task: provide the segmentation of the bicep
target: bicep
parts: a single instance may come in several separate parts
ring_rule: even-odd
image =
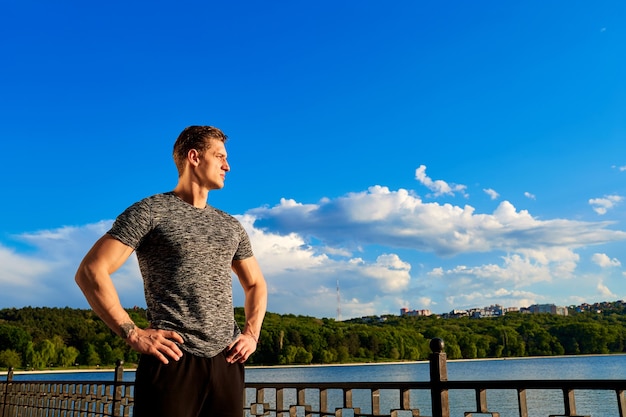
[[[107,274],[111,274],[121,267],[133,252],[133,248],[127,245],[107,234],[97,241],[85,257],[81,266],[90,271],[106,272]]]
[[[243,288],[246,289],[254,286],[258,283],[264,280],[260,267],[255,257],[254,256],[232,262],[232,268],[239,280]]]

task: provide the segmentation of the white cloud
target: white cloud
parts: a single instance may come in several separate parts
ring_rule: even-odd
[[[254,227],[255,217],[248,215],[237,216],[240,221],[248,233],[252,243],[255,254],[265,274],[272,274],[276,272],[292,269],[307,269],[324,266],[328,261],[328,257],[326,254],[317,252],[313,247],[306,245],[301,236],[294,232],[284,235],[264,231]]]
[[[502,201],[492,214],[478,214],[469,204],[462,207],[449,204],[425,203],[418,197],[403,189],[391,192],[387,187],[375,186],[365,192],[353,193],[331,200],[321,201],[317,204],[301,205],[283,199],[278,206],[257,208],[247,212],[257,219],[255,226],[281,234],[296,233],[306,239],[316,239],[329,246],[352,247],[372,245],[409,249],[421,252],[431,252],[441,256],[450,256],[462,253],[476,253],[494,251],[544,250],[548,248],[559,247],[574,248],[626,239],[626,232],[607,229],[609,223],[576,221],[563,219],[543,220],[534,219],[527,210],[518,211],[509,201]]]
[[[618,298],[602,281],[599,281],[596,288],[598,293],[601,297],[605,297],[605,299],[610,300],[614,300]]]
[[[44,261],[38,260],[35,256],[20,254],[12,249],[0,246],[0,265],[2,265],[2,272],[0,275],[0,285],[13,287],[22,291],[26,290],[28,291],[35,290],[39,285],[38,278],[49,272],[53,267]]]
[[[626,232],[610,229],[610,222],[587,222],[564,219],[541,220],[503,200],[492,213],[478,213],[473,207],[424,202],[410,190],[394,190],[374,185],[367,190],[309,204],[284,199],[275,207],[259,207],[237,217],[248,231],[269,287],[269,312],[313,315],[317,317],[334,317],[340,309],[343,318],[389,313],[398,314],[401,307],[452,309],[497,304],[522,306],[543,300],[537,287],[553,286],[564,299],[573,297],[576,290],[591,292],[594,288],[580,286],[584,281],[575,276],[581,262],[577,249],[626,240]],[[14,236],[12,244],[0,244],[0,306],[37,305],[87,307],[87,303],[74,282],[74,274],[79,262],[90,247],[110,226],[110,220],[79,227],[69,227]],[[145,305],[142,282],[134,255],[113,277],[124,306]],[[619,266],[619,261],[598,253],[591,259],[599,265]],[[235,282],[235,305],[243,305],[243,293]]]
[[[494,190],[490,188],[488,189],[483,189],[483,190],[492,200],[496,200],[499,196],[499,194]]]
[[[597,214],[602,215],[607,214],[608,210],[613,208],[619,203],[623,200],[623,197],[618,195],[608,195],[601,198],[590,199],[589,203]]]
[[[529,199],[536,200],[536,196],[533,194],[529,192],[524,192],[524,196]]]
[[[289,272],[298,275],[298,282],[319,284],[324,290],[308,292],[308,301],[332,310],[332,295],[336,277],[340,277],[342,293],[366,306],[381,305],[382,300],[404,308],[410,299],[412,308],[427,308],[425,302],[443,308],[452,300],[468,303],[483,294],[482,303],[494,303],[500,297],[512,306],[541,301],[541,297],[530,291],[520,290],[542,284],[559,285],[562,280],[573,280],[580,258],[575,249],[626,239],[626,233],[608,229],[609,222],[585,222],[562,219],[538,220],[524,210],[518,211],[509,201],[504,201],[490,214],[479,214],[470,206],[459,207],[448,204],[426,203],[409,191],[401,189],[392,191],[385,187],[373,186],[365,192],[353,193],[334,199],[325,199],[316,204],[303,204],[284,199],[278,206],[258,208],[248,211],[250,225],[264,233],[288,236],[295,233],[299,247],[314,251],[314,247],[307,247],[305,242],[315,242],[322,247],[338,248],[331,253],[327,252],[323,263],[311,269],[291,269],[271,278],[283,288],[299,284],[287,284]],[[477,262],[473,265],[438,266],[422,272],[415,269],[416,264],[389,252],[389,248],[416,253],[432,253],[448,265],[455,255],[486,254],[496,262]],[[365,257],[353,258],[345,257],[357,246],[362,255],[369,257],[382,247],[387,250],[368,263]],[[263,251],[269,263],[277,264],[269,251]],[[295,297],[302,286],[288,295]],[[415,298],[406,298],[409,293]],[[340,253],[347,259],[340,259]]]
[[[14,236],[13,239],[28,247],[21,255],[12,250],[0,247],[0,271],[2,290],[0,294],[0,304],[19,307],[28,305],[41,306],[73,306],[88,307],[87,303],[74,281],[75,272],[82,258],[93,244],[110,226],[110,220],[79,227],[65,227]],[[144,305],[142,293],[142,284],[135,258],[131,260],[112,277],[118,287],[121,299],[129,305]]]
[[[511,291],[503,288],[499,288],[491,291],[482,291],[460,292],[455,295],[448,297],[447,302],[451,305],[457,306],[456,309],[466,309],[491,305],[495,304],[499,304],[505,307],[527,307],[541,302],[543,297],[530,292],[520,291]]]
[[[592,257],[592,261],[596,264],[603,268],[613,267],[617,267],[621,266],[621,262],[617,259],[615,258],[611,259],[608,255],[601,253],[595,253]]]
[[[396,254],[384,254],[377,257],[375,264],[368,267],[363,271],[365,275],[373,278],[379,282],[378,288],[385,293],[389,292],[394,293],[404,290],[409,285],[411,265],[403,261]]]
[[[416,169],[415,178],[417,180],[433,192],[434,197],[437,197],[445,195],[454,195],[455,193],[459,193],[467,197],[465,193],[466,185],[449,184],[442,180],[433,180],[426,175],[426,165],[422,165]]]
[[[268,283],[270,311],[282,313],[293,312],[294,304],[307,314],[322,317],[333,317],[340,303],[343,317],[352,317],[379,314],[389,308],[387,304],[391,303],[395,306],[390,312],[397,314],[401,306],[401,301],[395,299],[409,286],[411,265],[396,254],[389,253],[378,255],[374,261],[368,261],[358,257],[351,257],[350,251],[342,250],[327,251],[328,246],[314,247],[306,244],[303,238],[294,232],[284,236],[255,227],[253,215],[237,216],[250,236],[255,253]],[[235,286],[235,302],[243,305],[243,293]],[[288,202],[285,206],[300,207],[304,206]]]
[[[574,269],[579,256],[570,251],[550,251],[544,256],[537,256],[539,252],[523,254],[511,254],[501,257],[501,264],[487,264],[475,266],[458,265],[449,269],[439,267],[429,271],[424,279],[434,280],[442,295],[448,300],[454,300],[453,305],[459,308],[466,308],[507,302],[508,306],[525,306],[541,298],[537,295],[521,288],[530,288],[540,283],[552,283],[566,279],[572,279]]]

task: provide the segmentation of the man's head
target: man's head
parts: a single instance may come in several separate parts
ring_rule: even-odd
[[[208,126],[189,126],[182,131],[175,143],[173,149],[173,157],[180,177],[183,173],[185,168],[185,163],[190,150],[195,149],[200,156],[210,148],[212,140],[218,140],[225,144],[227,137],[219,128]]]

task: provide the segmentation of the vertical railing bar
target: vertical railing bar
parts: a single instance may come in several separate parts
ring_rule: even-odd
[[[320,413],[325,413],[329,412],[328,409],[328,390],[326,389],[321,389],[320,392]]]
[[[410,389],[406,388],[402,388],[400,394],[400,399],[401,403],[400,408],[403,410],[410,410],[411,408]]]
[[[518,389],[517,391],[518,401],[519,417],[528,417],[527,398],[526,393],[526,389]]]
[[[619,413],[619,417],[626,417],[626,398],[624,392],[624,390],[617,390],[616,393]]]
[[[344,389],[344,400],[345,408],[353,408],[353,394],[352,389],[351,389],[347,388],[349,389]]]
[[[259,403],[264,403],[265,401],[266,396],[265,395],[265,388],[255,389],[256,397],[256,402]]]
[[[297,405],[302,405],[306,404],[305,391],[306,390],[302,388],[298,388],[297,391]]]
[[[441,387],[441,382],[447,381],[447,357],[444,351],[444,344],[443,340],[434,337],[430,342],[430,347],[432,352],[429,357],[430,370],[431,396],[432,413],[434,417],[450,417],[448,390]]]
[[[278,388],[276,392],[276,399],[277,417],[284,416],[284,388]]]
[[[10,412],[12,411],[8,403],[12,397],[10,393],[13,387],[13,382],[12,384],[14,372],[13,367],[9,367],[8,369],[5,388],[4,397],[2,407],[0,416],[4,417],[8,417]]]
[[[563,391],[564,402],[565,408],[565,414],[569,416],[570,415],[576,415],[576,410],[574,390],[570,388],[564,388]]]
[[[487,413],[487,394],[486,389],[481,388],[475,389],[476,399],[477,412],[482,413]]]
[[[371,403],[372,410],[372,414],[375,415],[380,415],[380,391],[379,389],[375,389],[370,391],[371,395],[370,394],[372,405]]]
[[[263,404],[265,414],[269,411],[265,408],[265,403],[267,396],[266,397],[266,392],[267,388],[261,388],[263,387],[259,388],[255,388],[255,401],[254,401],[257,405],[258,407],[258,404]],[[250,411],[252,411],[251,405],[250,407]]]

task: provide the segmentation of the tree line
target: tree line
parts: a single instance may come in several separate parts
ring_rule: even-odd
[[[613,310],[602,313],[574,313],[568,316],[510,313],[500,317],[474,319],[470,318],[443,319],[437,316],[415,317],[388,315],[340,321],[288,314],[267,313],[257,349],[247,362],[251,365],[271,365],[408,361],[426,360],[430,354],[429,341],[436,337],[444,340],[448,359],[460,359],[622,353],[626,352],[626,312]],[[121,359],[128,365],[137,363],[138,355],[125,342],[108,328],[90,309],[27,307],[0,310],[0,368],[31,369],[109,366]],[[127,310],[139,327],[148,327],[145,309],[135,308]],[[243,308],[235,308],[235,317],[242,327],[244,319]]]

